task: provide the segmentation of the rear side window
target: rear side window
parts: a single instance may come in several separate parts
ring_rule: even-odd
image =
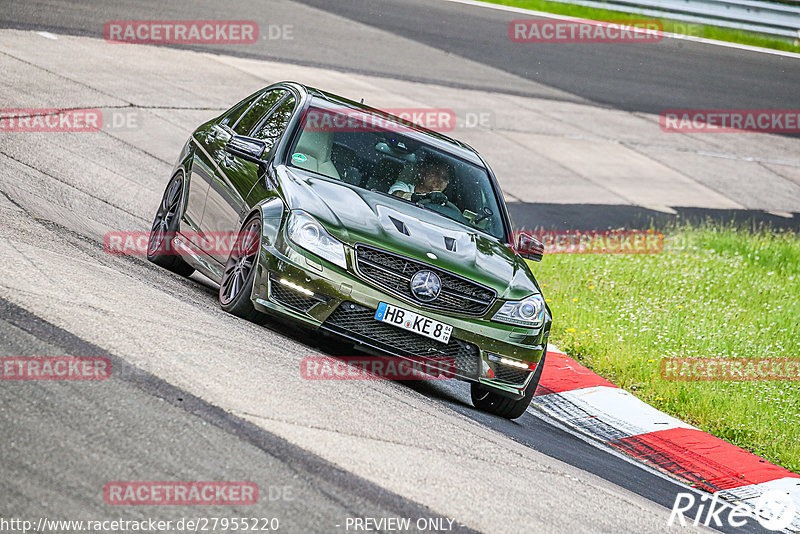
[[[253,133],[252,137],[266,141],[267,151],[271,150],[272,147],[285,131],[295,108],[295,100],[294,96],[290,95],[267,117],[258,126]]]
[[[233,127],[234,132],[239,135],[248,135],[253,128],[263,116],[276,105],[287,92],[281,88],[264,93],[238,120]]]

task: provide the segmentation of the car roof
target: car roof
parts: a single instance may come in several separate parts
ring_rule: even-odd
[[[333,106],[346,108],[380,117],[385,120],[403,125],[403,134],[416,140],[433,146],[481,167],[486,168],[486,163],[474,149],[465,143],[442,134],[410,122],[395,115],[326,91],[307,86],[296,82],[283,82],[279,85],[292,86],[296,89],[314,99],[325,101]]]

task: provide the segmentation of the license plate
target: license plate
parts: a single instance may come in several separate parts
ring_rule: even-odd
[[[453,326],[426,317],[411,311],[381,302],[379,305],[374,318],[379,321],[384,322],[405,330],[410,331],[446,344],[449,341]]]

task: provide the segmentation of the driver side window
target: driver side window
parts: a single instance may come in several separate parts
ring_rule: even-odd
[[[250,107],[259,97],[258,95],[252,95],[240,102],[226,112],[220,123],[221,125],[230,126],[231,124],[235,124],[245,111],[247,111]]]
[[[266,152],[268,153],[283,133],[288,125],[295,107],[295,97],[289,94],[270,115],[264,118],[260,124],[256,127],[251,136],[266,142]]]
[[[250,107],[239,119],[233,127],[234,132],[238,135],[248,136],[251,131],[261,118],[279,102],[282,97],[286,94],[286,90],[280,89],[275,89],[264,94],[254,103]]]

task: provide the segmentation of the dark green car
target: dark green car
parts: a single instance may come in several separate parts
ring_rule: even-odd
[[[551,324],[551,313],[519,248],[525,244],[525,258],[541,259],[542,247],[525,234],[514,236],[503,198],[494,176],[483,158],[467,145],[366,106],[299,84],[287,82],[266,87],[197,129],[184,147],[153,223],[147,258],[183,276],[198,270],[220,284],[219,300],[223,310],[257,322],[272,313],[348,340],[367,352],[426,362],[451,362],[452,377],[470,382],[475,407],[509,418],[520,417],[529,404],[541,376]],[[205,246],[209,243],[232,243],[230,247]]]

